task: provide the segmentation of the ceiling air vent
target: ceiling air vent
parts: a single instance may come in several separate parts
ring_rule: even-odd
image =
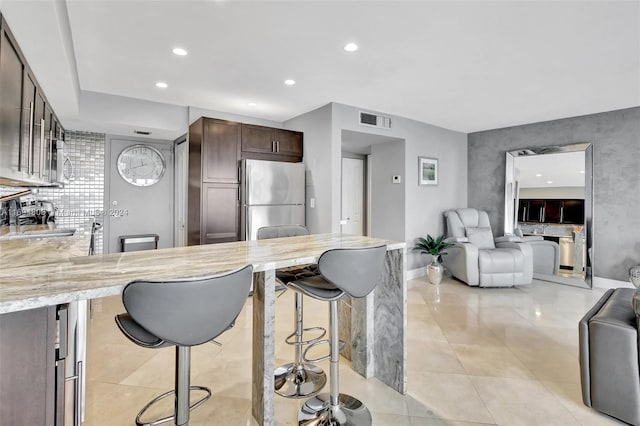
[[[369,113],[360,111],[359,120],[359,124],[369,126],[380,128],[389,129],[391,128],[391,118],[389,117]]]
[[[134,130],[134,133],[139,135],[143,135],[147,136],[151,134],[151,132],[150,131]]]

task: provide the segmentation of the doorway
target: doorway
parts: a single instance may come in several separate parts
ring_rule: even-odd
[[[341,133],[341,141],[342,163],[340,228],[343,233],[356,233],[373,237],[401,241],[405,241],[405,191],[406,179],[402,179],[405,174],[405,140],[387,135],[372,134],[363,132],[343,129]],[[354,171],[348,169],[350,159],[360,159],[364,171],[357,173],[362,183],[353,183]],[[362,214],[360,224],[352,220],[355,205],[360,206]],[[362,201],[359,200],[360,192],[354,185],[362,189]],[[357,226],[361,231],[351,229],[351,225]]]
[[[341,204],[341,232],[346,234],[357,235],[364,235],[365,201],[364,203],[365,186],[364,188],[365,159],[359,158],[351,158],[343,157],[342,161]]]
[[[120,251],[119,236],[129,235],[154,234],[159,235],[158,248],[167,248],[173,246],[173,176],[174,165],[171,141],[161,141],[136,138],[122,138],[113,136],[107,139],[105,168],[106,190],[105,245],[105,253],[115,253]],[[117,169],[117,162],[119,154],[126,148],[134,145],[149,145],[159,151],[164,159],[165,171],[158,182],[149,186],[136,186],[129,183],[122,178]]]

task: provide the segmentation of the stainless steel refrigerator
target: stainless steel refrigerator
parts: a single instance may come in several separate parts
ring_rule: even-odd
[[[295,163],[255,160],[242,160],[241,182],[242,206],[241,220],[242,240],[255,240],[258,228],[266,226],[289,225],[305,225],[305,168],[304,163]]]

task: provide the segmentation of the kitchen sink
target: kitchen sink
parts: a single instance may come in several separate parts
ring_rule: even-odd
[[[59,237],[63,237],[74,236],[76,229],[74,228],[56,228],[58,229],[46,230],[31,230],[20,232],[11,233],[0,237],[0,241],[24,239],[46,238]]]

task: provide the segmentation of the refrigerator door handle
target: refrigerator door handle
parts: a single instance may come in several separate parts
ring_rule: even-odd
[[[252,224],[251,215],[249,214],[249,210],[250,209],[246,208],[246,226],[244,230],[245,234],[245,239],[247,240],[251,240],[251,236]]]
[[[75,394],[74,398],[75,406],[75,413],[74,426],[81,426],[81,422],[83,405],[81,400],[81,396],[82,386],[84,380],[83,371],[83,362],[79,360],[76,364],[75,389]]]

